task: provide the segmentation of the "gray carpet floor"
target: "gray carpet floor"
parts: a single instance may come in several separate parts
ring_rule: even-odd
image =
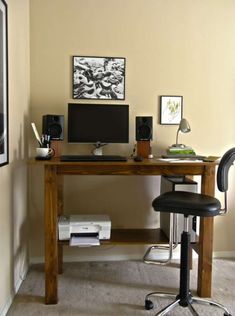
[[[155,306],[153,310],[147,312],[144,308],[144,299],[146,294],[156,290],[177,291],[179,280],[179,269],[175,265],[169,266],[158,266],[148,265],[138,261],[121,261],[117,262],[90,262],[64,263],[64,273],[59,276],[59,284],[58,289],[59,297],[59,301],[57,305],[44,305],[44,276],[43,265],[33,265],[30,269],[27,276],[14,300],[7,316],[31,316],[35,315],[39,316],[43,315],[60,316],[73,316],[77,315],[81,316],[100,315],[105,316],[116,315],[125,316],[140,315],[151,316],[171,301],[164,298],[154,298],[153,301]],[[213,299],[226,306],[234,316],[235,314],[235,260],[221,259],[214,259],[213,264]],[[195,308],[200,315],[223,315],[223,311],[213,307],[203,306],[194,304]],[[177,307],[167,315],[192,315],[187,308]],[[196,274],[197,268],[195,263],[191,275],[191,287],[192,293],[195,293],[196,285]]]

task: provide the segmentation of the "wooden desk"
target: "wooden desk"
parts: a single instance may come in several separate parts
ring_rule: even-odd
[[[210,195],[214,196],[215,174],[215,163],[195,162],[170,163],[153,159],[149,160],[147,159],[142,162],[135,162],[131,160],[127,162],[61,162],[57,159],[46,161],[38,161],[31,159],[28,164],[44,165],[45,215],[45,300],[46,304],[56,304],[58,300],[57,288],[58,282],[58,273],[62,273],[63,251],[63,242],[58,242],[57,237],[57,216],[63,213],[63,175],[123,175],[127,176],[136,175],[201,175],[201,192]],[[211,297],[211,291],[212,264],[213,236],[213,218],[201,218],[200,223],[200,230],[199,241],[195,248],[199,255],[198,270],[198,286],[197,284],[198,295],[204,297]],[[112,231],[111,240],[104,242],[118,244],[126,243],[133,244],[153,244],[162,242],[166,242],[166,238],[159,229],[144,229],[140,230],[132,229],[118,229]]]

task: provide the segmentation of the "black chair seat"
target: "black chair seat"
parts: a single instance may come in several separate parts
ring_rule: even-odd
[[[216,198],[206,195],[188,192],[182,191],[171,191],[163,194],[159,196],[153,200],[152,205],[155,211],[163,212],[176,213],[180,213],[185,215],[189,215],[205,217],[210,217],[215,216],[219,214],[221,209],[221,204]]]

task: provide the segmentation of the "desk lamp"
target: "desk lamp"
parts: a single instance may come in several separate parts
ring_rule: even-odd
[[[176,143],[171,146],[172,147],[178,147],[182,148],[187,147],[183,144],[178,144],[178,136],[180,131],[184,133],[187,133],[191,131],[190,125],[189,125],[188,121],[184,118],[182,118],[179,125],[176,136]]]

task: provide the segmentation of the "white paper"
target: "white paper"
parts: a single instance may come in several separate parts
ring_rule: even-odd
[[[190,159],[177,159],[169,161],[171,163],[195,163],[202,162],[202,160]]]
[[[191,157],[189,158],[157,158],[156,160],[168,162],[175,162],[179,163],[186,162],[201,162],[204,160],[193,158],[195,157]]]
[[[70,238],[70,246],[87,247],[94,246],[96,246],[100,245],[100,241],[99,241],[98,237],[74,237],[74,236]]]
[[[163,161],[167,162],[174,161],[177,159],[175,158],[156,158],[156,160]]]

